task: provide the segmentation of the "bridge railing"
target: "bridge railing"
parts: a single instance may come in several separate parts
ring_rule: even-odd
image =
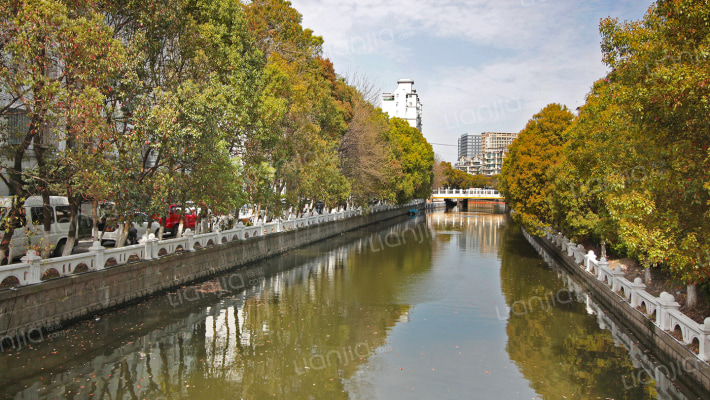
[[[498,191],[494,189],[473,188],[467,189],[458,189],[442,188],[438,188],[431,194],[436,197],[447,196],[451,196],[453,197],[458,196],[481,197],[498,197],[503,198],[502,194]]]

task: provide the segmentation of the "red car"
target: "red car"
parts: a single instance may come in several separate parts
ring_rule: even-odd
[[[165,222],[165,232],[171,232],[171,236],[176,236],[178,229],[180,220],[180,216],[182,212],[182,206],[174,204],[170,206],[168,216]],[[192,229],[194,232],[197,216],[196,209],[188,207],[185,211],[184,216],[184,222],[183,229]],[[162,217],[157,221],[162,224]]]

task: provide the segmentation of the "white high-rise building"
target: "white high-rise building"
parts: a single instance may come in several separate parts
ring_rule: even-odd
[[[416,91],[413,87],[414,81],[410,79],[399,79],[398,86],[394,92],[390,93],[383,93],[382,100],[382,110],[387,113],[391,117],[397,117],[406,120],[411,126],[416,128],[421,131],[422,127],[421,117],[422,113],[422,106]]]

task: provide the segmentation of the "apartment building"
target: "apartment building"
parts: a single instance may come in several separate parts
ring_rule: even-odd
[[[398,87],[392,93],[383,93],[382,98],[382,102],[381,109],[391,117],[397,117],[406,120],[410,125],[422,132],[422,105],[416,91],[413,87],[414,81],[410,79],[402,79],[398,80]]]
[[[481,134],[477,134],[465,133],[458,140],[458,157],[460,160],[463,156],[467,158],[480,157],[481,155],[481,148],[482,138]]]
[[[507,154],[509,145],[517,138],[518,133],[509,133],[485,132],[481,134],[481,150],[483,162],[482,173],[487,176],[497,175],[501,173],[504,158]]]
[[[463,134],[458,141],[458,160],[453,167],[471,174],[482,174],[488,176],[496,175],[501,173],[503,162],[511,143],[517,138],[518,134],[514,133],[484,132],[480,134]]]

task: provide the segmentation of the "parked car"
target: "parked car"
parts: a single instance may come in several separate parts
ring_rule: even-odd
[[[26,199],[24,203],[21,218],[13,223],[14,231],[9,248],[12,258],[18,258],[24,255],[30,246],[40,246],[44,238],[43,226],[44,220],[43,201],[40,196],[31,196]],[[54,256],[61,256],[65,246],[70,226],[70,206],[67,198],[59,196],[50,196],[51,223],[49,237],[49,241],[53,249]],[[5,229],[6,225],[5,217],[9,212],[12,202],[12,197],[0,197],[0,217]],[[77,218],[77,224],[85,219]],[[81,227],[77,225],[77,234]]]
[[[182,206],[178,204],[174,204],[170,206],[168,216],[165,222],[165,232],[170,232],[172,236],[176,236],[178,229],[180,220],[180,216],[182,213]],[[184,229],[195,229],[197,214],[196,208],[187,206],[185,210],[184,215]],[[158,221],[158,227],[163,220],[161,216]],[[155,230],[156,237],[159,230]],[[155,216],[154,219],[158,219]]]
[[[140,239],[147,233],[156,232],[161,225],[153,219],[149,229],[148,222],[149,219],[147,214],[140,212],[135,212],[133,216],[126,241],[127,245],[137,244]],[[114,221],[108,221],[102,218],[102,220],[98,225],[100,231],[101,243],[114,242],[114,245],[118,237],[118,222]]]

